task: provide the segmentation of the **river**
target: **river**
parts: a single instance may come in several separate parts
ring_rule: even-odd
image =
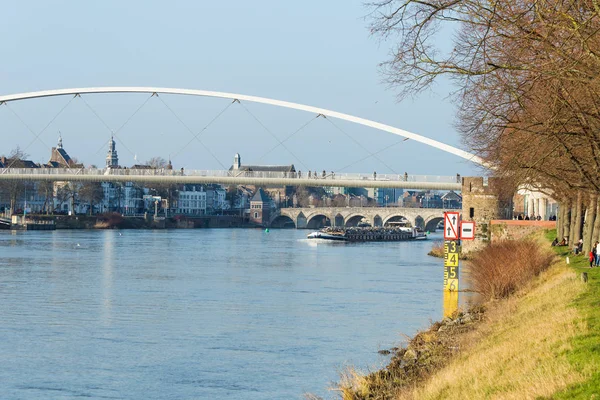
[[[376,351],[389,348],[442,316],[442,260],[427,256],[432,241],[384,243],[318,243],[304,239],[308,231],[296,230],[202,229],[196,230],[169,230],[14,232],[0,230],[0,391],[2,399],[70,399],[80,397],[122,399],[302,399],[305,391],[329,398],[336,394],[327,390],[347,365],[373,370],[389,361]]]

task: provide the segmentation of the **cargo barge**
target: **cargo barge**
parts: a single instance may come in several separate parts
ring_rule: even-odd
[[[338,228],[327,227],[311,233],[306,237],[309,239],[317,239],[335,241],[360,242],[400,241],[421,240],[427,239],[427,234],[420,232],[417,228],[407,227],[376,227],[378,228],[366,227]]]

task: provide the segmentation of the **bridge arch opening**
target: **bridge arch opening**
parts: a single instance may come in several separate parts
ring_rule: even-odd
[[[430,218],[425,224],[425,229],[426,231],[435,232],[438,224],[443,221],[443,217],[432,217],[434,218]]]
[[[296,224],[294,223],[293,219],[288,216],[284,215],[279,215],[281,216],[278,216],[273,220],[271,224],[271,228],[289,229],[293,229],[296,228]]]
[[[344,217],[340,214],[339,213],[335,216],[334,221],[334,226],[339,227],[343,227],[345,226],[344,221]]]
[[[384,221],[384,222],[383,226],[387,226],[391,223],[401,223],[399,222],[407,223],[412,226],[412,222],[405,217],[401,215],[394,215],[389,217]]]
[[[377,214],[374,218],[373,225],[374,223],[374,227],[381,227],[383,226],[383,222],[382,218],[378,215]]]
[[[345,224],[346,227],[356,227],[365,217],[362,215],[354,215],[347,218]]]
[[[320,214],[318,214],[313,216],[308,220],[307,224],[307,228],[312,229],[319,229],[325,227],[331,226],[331,220],[326,215]]]

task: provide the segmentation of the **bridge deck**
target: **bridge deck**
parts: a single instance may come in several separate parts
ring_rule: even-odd
[[[444,190],[461,190],[461,185],[456,176],[422,176],[351,174],[329,174],[308,178],[305,173],[220,171],[188,170],[184,171],[155,169],[149,170],[139,169],[87,169],[31,168],[22,169],[14,168],[0,169],[0,180],[50,181],[136,182],[159,183],[186,183],[234,185],[239,184],[262,186],[295,186],[340,187],[388,188],[421,189]]]

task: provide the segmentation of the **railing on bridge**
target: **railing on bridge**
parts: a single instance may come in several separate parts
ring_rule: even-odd
[[[73,175],[104,176],[174,176],[219,177],[239,177],[269,179],[303,179],[326,180],[331,181],[333,187],[336,180],[392,182],[454,183],[460,183],[460,176],[442,176],[420,175],[343,173],[313,173],[309,176],[307,172],[277,172],[222,170],[189,170],[151,169],[135,169],[121,168],[113,169],[83,168],[79,169],[73,168],[1,168],[0,175]]]

